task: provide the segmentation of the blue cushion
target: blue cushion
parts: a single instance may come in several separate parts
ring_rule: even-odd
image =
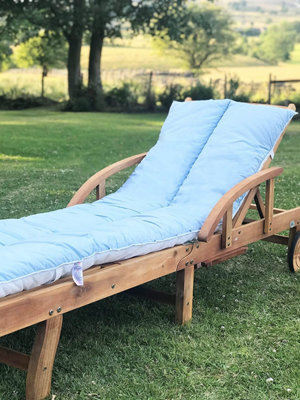
[[[233,102],[229,100],[184,102],[174,102],[160,134],[158,141],[127,181],[117,192],[91,204],[80,205],[69,208],[22,218],[0,221],[0,297],[47,283],[71,273],[74,264],[79,262],[84,270],[94,264],[115,261],[159,250],[194,239],[212,208],[225,192],[243,179],[258,171],[272,150],[280,135],[294,114],[292,110]],[[236,212],[242,199],[234,205]]]

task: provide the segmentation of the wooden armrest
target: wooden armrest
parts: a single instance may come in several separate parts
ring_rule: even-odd
[[[198,240],[207,242],[211,238],[215,231],[221,219],[225,214],[232,206],[235,200],[237,200],[240,196],[264,182],[274,178],[282,174],[283,169],[279,167],[273,167],[258,172],[240,182],[231,189],[220,199],[211,212],[205,221],[198,235]]]
[[[140,163],[147,153],[140,153],[142,154],[135,155],[124,159],[112,164],[96,173],[87,180],[74,195],[70,201],[67,206],[68,207],[83,203],[90,193],[98,186],[105,182],[106,179],[115,174],[127,168],[136,164]]]

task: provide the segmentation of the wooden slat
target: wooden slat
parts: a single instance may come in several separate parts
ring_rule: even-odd
[[[216,234],[207,242],[199,242],[198,246],[194,246],[190,256],[196,264],[211,258],[216,258],[220,256],[224,256],[232,250],[239,248],[285,230],[289,228],[291,221],[299,221],[300,225],[300,207],[298,207],[273,216],[272,231],[271,233],[264,233],[264,219],[253,221],[232,230],[232,245],[227,249],[222,249],[221,244],[221,234]],[[181,261],[178,266],[179,270],[185,268],[185,262]]]
[[[245,179],[239,183],[227,192],[219,201],[215,206],[205,221],[199,233],[198,238],[201,241],[208,241],[213,235],[216,229],[219,222],[228,208],[232,206],[233,202],[237,199],[243,194],[267,180],[272,179],[279,175],[283,172],[282,168],[274,167],[263,170]]]
[[[26,386],[26,400],[39,400],[43,399],[49,395],[51,387],[52,370],[60,336],[62,324],[62,315],[59,315],[45,322],[40,323],[37,328],[37,332],[28,367]]]
[[[280,235],[273,235],[269,237],[262,239],[265,241],[271,242],[277,244],[285,245],[288,246],[289,238],[288,236]]]
[[[175,305],[175,294],[166,293],[161,291],[159,291],[144,287],[136,287],[130,290],[129,289],[128,294],[141,297],[144,298],[162,303],[171,305]]]
[[[194,277],[194,265],[190,265],[182,270],[177,272],[176,277],[176,322],[182,325],[186,323],[191,320],[192,316],[193,291]]]
[[[103,182],[102,182],[98,185],[96,187],[96,200],[98,200],[104,197],[105,197],[106,193],[106,184],[104,180]]]
[[[248,249],[247,245],[243,247],[241,247],[232,251],[230,251],[223,255],[220,255],[217,257],[201,262],[201,266],[206,266],[210,267],[220,263],[227,260],[231,259],[235,257],[246,253]]]
[[[256,187],[252,189],[251,189],[243,202],[242,206],[240,208],[233,219],[233,227],[236,227],[241,225],[242,224],[252,202],[257,192],[258,188]]]
[[[177,266],[180,260],[188,256],[192,249],[193,245],[184,245],[139,257],[113,264],[105,268],[101,268],[96,266],[84,272],[84,286],[80,287],[76,286],[70,277],[58,281],[50,285],[13,295],[0,299],[0,337],[23,328],[56,316],[59,310],[64,313],[131,288],[176,271]]]
[[[274,207],[273,210],[273,214],[278,214],[283,212],[287,210],[285,209],[283,209]],[[257,205],[255,204],[251,204],[249,208],[249,209],[253,210],[257,210]],[[264,218],[264,217],[265,216],[261,217]]]
[[[30,357],[29,355],[10,349],[4,348],[5,347],[0,347],[0,362],[12,367],[27,371]]]
[[[259,213],[260,218],[264,218],[265,216],[265,205],[259,189],[258,190],[254,198],[258,213]]]
[[[231,246],[232,242],[232,205],[226,212],[224,215],[222,223],[222,248],[227,248]]]
[[[265,210],[265,218],[264,233],[271,232],[272,230],[273,213],[274,203],[274,187],[275,183],[274,179],[270,179],[266,181],[266,189]]]
[[[68,207],[83,203],[88,196],[97,186],[105,181],[109,177],[124,169],[139,163],[146,155],[146,153],[142,153],[137,155],[132,156],[117,162],[103,169],[95,174],[86,181],[74,195],[70,202],[69,201]]]

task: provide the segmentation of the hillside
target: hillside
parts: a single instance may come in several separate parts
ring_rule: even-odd
[[[282,20],[294,21],[300,19],[300,0],[246,0],[215,0],[215,4],[226,8],[235,21],[238,27],[243,28],[256,27],[263,30],[270,24],[279,22]]]

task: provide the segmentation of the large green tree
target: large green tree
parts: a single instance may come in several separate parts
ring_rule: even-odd
[[[24,26],[24,35],[27,30],[28,25],[25,21],[20,10],[15,10],[15,7],[8,1],[0,0],[0,70],[1,70],[10,64],[9,58],[12,53],[11,46],[17,41],[17,37],[21,36],[21,31],[20,27]]]
[[[112,0],[108,1],[102,0],[90,0],[88,5],[87,16],[87,29],[90,33],[89,73],[88,84],[90,88],[97,90],[101,89],[101,57],[104,40],[105,38],[122,37],[122,29],[125,23],[131,27],[133,34],[142,31],[152,34],[163,30],[167,31],[168,35],[173,38],[178,36],[178,28],[182,22],[183,8],[185,0],[142,0],[138,1],[130,0]]]
[[[35,30],[43,29],[64,35],[68,44],[68,55],[67,59],[69,96],[72,100],[80,93],[81,85],[81,75],[80,60],[83,34],[89,31],[90,43],[89,68],[89,87],[96,91],[101,90],[101,57],[104,39],[108,37],[121,36],[123,27],[125,23],[131,28],[133,32],[146,31],[152,34],[158,31],[165,30],[171,38],[176,37],[184,14],[182,7],[187,0],[67,0],[0,0],[0,12],[2,7],[4,14],[12,27],[15,16],[21,15],[24,21]]]
[[[25,68],[36,65],[40,66],[42,71],[41,76],[41,97],[44,97],[44,82],[50,69],[54,67],[61,67],[65,65],[66,57],[66,49],[65,42],[62,37],[50,31],[46,32],[41,30],[38,35],[30,38],[18,46],[14,52],[14,60],[17,66]]]
[[[280,61],[285,61],[289,60],[291,51],[293,50],[296,39],[296,35],[295,28],[292,24],[288,24],[283,22],[283,23],[276,25],[272,25],[261,35],[257,44],[253,51],[252,55],[257,58],[267,63],[272,64],[276,64]]]
[[[203,67],[210,65],[216,61],[229,56],[234,49],[236,35],[232,27],[232,22],[230,16],[221,8],[208,3],[204,3],[199,6],[193,5],[188,8],[185,12],[185,22],[179,29],[181,35],[174,40],[167,34],[158,39],[159,45],[177,53],[185,62],[189,68],[195,72],[199,72]]]
[[[76,97],[80,91],[81,81],[80,59],[83,34],[88,31],[90,38],[89,73],[89,87],[101,91],[101,57],[104,39],[108,37],[121,36],[124,23],[128,23],[134,33],[142,30],[152,33],[165,28],[172,37],[176,34],[183,4],[186,0],[112,0],[108,1],[104,0],[5,0],[10,3],[12,9],[22,9],[23,14],[34,26],[64,34],[68,44],[68,79],[69,95],[71,99]]]

